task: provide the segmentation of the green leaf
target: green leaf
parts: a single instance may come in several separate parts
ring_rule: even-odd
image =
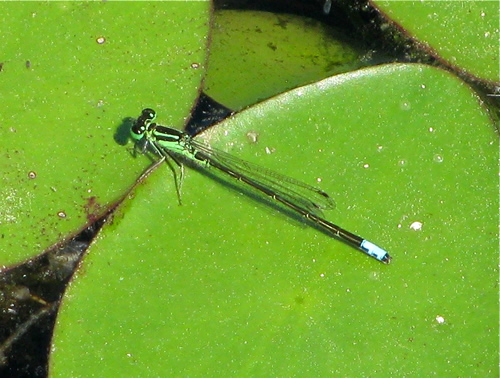
[[[466,71],[482,80],[496,82],[500,81],[498,42],[500,38],[499,23],[499,10],[497,1],[453,1],[374,1],[375,5],[402,28],[408,34],[429,48],[434,55],[442,59],[459,71]]]
[[[104,214],[117,202],[149,163],[147,159],[130,160],[130,151],[119,145],[113,138],[125,143],[130,122],[126,117],[136,117],[143,107],[154,107],[163,113],[165,122],[182,127],[198,93],[205,57],[210,3],[204,2],[3,2],[0,7],[0,42],[2,46],[1,100],[4,111],[0,114],[0,177],[0,264],[8,265],[29,258],[75,234]]]
[[[204,83],[204,91],[219,102],[233,109],[238,110],[295,87],[333,75],[355,69],[361,66],[360,57],[361,53],[345,41],[341,39],[333,29],[316,20],[294,15],[252,11],[231,11],[223,10],[214,13],[214,20],[211,45],[206,79]]]
[[[64,298],[54,337],[51,371],[54,376],[113,375],[183,376],[187,375],[318,376],[332,375],[349,376],[419,374],[488,376],[498,367],[497,254],[497,163],[498,142],[491,119],[472,89],[447,72],[423,65],[388,65],[337,76],[284,94],[241,112],[203,137],[208,143],[328,191],[337,201],[337,209],[326,218],[381,245],[395,257],[388,267],[272,208],[228,184],[224,184],[197,170],[187,171],[183,189],[183,205],[179,207],[170,170],[163,164],[135,188],[94,242]]]

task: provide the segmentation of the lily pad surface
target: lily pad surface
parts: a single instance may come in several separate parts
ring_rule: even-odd
[[[51,363],[52,376],[184,376],[204,375],[301,376],[326,375],[349,376],[389,375],[492,376],[498,369],[497,254],[497,138],[491,118],[472,89],[448,72],[422,65],[386,65],[334,77],[285,93],[244,111],[202,135],[204,140],[213,146],[325,190],[336,200],[336,211],[325,212],[325,218],[386,248],[395,259],[387,266],[322,233],[239,184],[200,168],[186,170],[180,207],[170,169],[163,163],[142,179],[122,203],[91,246],[65,296],[54,335]],[[158,113],[158,122],[168,122],[168,114]],[[150,161],[145,156],[136,157],[143,163]]]
[[[251,11],[221,10],[214,13],[214,19],[211,45],[204,91],[219,102],[233,109],[238,110],[295,87],[336,74],[359,68],[361,64],[360,57],[362,53],[345,40],[332,28],[316,20],[296,15]]]
[[[482,80],[500,83],[498,44],[500,38],[499,17],[499,6],[498,1],[453,1],[373,1],[374,5],[382,11],[410,36],[429,48],[433,54],[459,71],[465,71]]]
[[[209,19],[209,2],[1,2],[0,7],[0,40],[2,47],[0,70],[2,111],[0,115],[0,266],[18,263],[72,237],[111,209],[121,198],[148,164],[145,160],[131,159],[131,150],[123,147],[128,136],[131,117],[136,117],[144,107],[151,106],[163,111],[165,121],[179,127],[183,125],[198,94],[205,59]]]

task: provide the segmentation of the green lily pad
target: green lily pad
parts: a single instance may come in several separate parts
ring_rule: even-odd
[[[174,125],[182,126],[198,94],[205,58],[210,3],[206,2],[2,2],[0,6],[0,40],[2,47],[2,62],[0,76],[2,80],[0,126],[1,159],[0,168],[0,265],[17,263],[38,254],[53,245],[70,238],[109,210],[133,184],[137,176],[149,163],[143,160],[130,158],[130,152],[112,140],[117,128],[127,130],[115,138],[124,140],[128,135],[128,117],[136,117],[146,104],[164,111],[165,120]]]
[[[265,200],[246,195],[236,183],[219,181],[197,169],[187,171],[183,188],[183,205],[179,207],[170,169],[161,164],[131,192],[91,246],[63,301],[54,336],[51,363],[52,376],[110,375],[147,376],[223,375],[282,376],[338,375],[345,376],[432,374],[443,376],[488,376],[498,368],[497,253],[497,138],[492,120],[471,88],[447,72],[423,65],[386,65],[337,76],[284,94],[243,111],[203,136],[207,142],[248,160],[324,189],[336,199],[337,209],[325,217],[387,248],[395,259],[388,267],[267,205]]]
[[[421,43],[430,48],[432,53],[460,71],[464,71],[483,80],[498,83],[500,79],[498,45],[500,37],[499,20],[499,10],[498,1],[374,1],[372,2],[407,33]]]
[[[222,10],[214,13],[211,45],[206,79],[204,83],[204,91],[219,102],[230,108],[238,110],[256,103],[286,90],[336,74],[359,68],[362,64],[359,59],[362,53],[344,40],[331,28],[316,20],[287,14],[276,14],[267,12]]]

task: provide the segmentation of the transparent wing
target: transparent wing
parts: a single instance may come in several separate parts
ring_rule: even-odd
[[[238,158],[223,151],[208,146],[195,140],[191,140],[191,144],[195,149],[204,153],[212,160],[232,171],[240,173],[255,182],[270,189],[277,194],[285,198],[296,205],[316,215],[321,215],[321,210],[332,209],[335,207],[334,200],[326,193],[319,189],[294,179],[260,166]]]

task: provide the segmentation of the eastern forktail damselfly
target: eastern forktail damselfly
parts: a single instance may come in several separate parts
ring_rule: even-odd
[[[149,146],[163,159],[172,158],[181,168],[181,184],[183,175],[183,167],[175,155],[198,163],[207,168],[212,167],[250,186],[304,217],[331,236],[347,243],[381,262],[388,264],[392,260],[387,251],[368,241],[324,219],[321,215],[321,209],[327,209],[333,207],[333,201],[329,195],[321,190],[314,187],[235,157],[227,153],[208,146],[192,138],[187,134],[179,130],[154,123],[156,112],[148,108],[143,110],[131,128],[131,136],[138,143],[142,143],[143,152]]]

